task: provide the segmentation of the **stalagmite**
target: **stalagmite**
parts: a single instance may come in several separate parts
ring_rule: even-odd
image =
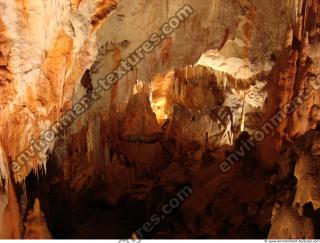
[[[0,191],[0,203],[1,201],[0,208],[0,239],[19,239],[22,237],[21,234],[21,219],[18,202],[17,201],[16,194],[13,187],[11,180],[9,180],[8,185],[8,191],[6,192]]]
[[[27,216],[26,221],[24,224],[25,228],[24,237],[22,238],[27,239],[51,239],[52,237],[48,229],[46,222],[45,217],[40,207],[40,203],[38,199],[36,199],[34,203],[33,207],[34,208],[29,211]]]

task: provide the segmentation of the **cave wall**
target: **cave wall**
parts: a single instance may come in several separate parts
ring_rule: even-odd
[[[270,70],[275,64],[270,76],[263,81],[271,86],[268,90],[269,100],[265,107],[272,107],[266,113],[266,119],[276,112],[275,106],[280,106],[284,102],[272,97],[278,90],[280,73],[288,73],[290,83],[285,85],[283,97],[290,101],[293,94],[301,91],[307,73],[311,71],[316,75],[318,71],[318,56],[312,53],[314,62],[311,66],[306,61],[308,38],[305,33],[306,29],[317,39],[316,29],[306,24],[309,15],[304,15],[305,28],[300,29],[298,14],[303,8],[302,1],[276,0],[248,0],[228,1],[222,0],[208,1],[177,0],[169,1],[123,0],[118,2],[110,0],[56,1],[45,2],[19,0],[7,2],[1,0],[0,39],[0,144],[1,192],[0,219],[5,218],[7,213],[19,215],[17,206],[6,207],[8,200],[16,200],[12,186],[16,182],[22,182],[32,169],[36,171],[40,166],[45,168],[49,153],[57,154],[57,160],[64,169],[65,179],[73,179],[76,191],[82,191],[86,177],[99,177],[102,170],[112,184],[118,175],[126,174],[125,186],[120,183],[120,188],[130,186],[131,173],[136,175],[136,169],[127,170],[126,157],[138,149],[131,141],[119,141],[117,127],[118,119],[127,124],[124,117],[129,113],[127,105],[133,97],[133,88],[137,80],[148,83],[158,75],[166,75],[171,71],[196,63],[204,52],[210,50],[218,50],[225,63],[229,63],[236,58],[244,66],[250,66],[250,71],[255,74],[264,69]],[[10,173],[10,163],[36,138],[78,100],[91,86],[95,87],[98,80],[104,77],[141,44],[184,4],[190,4],[196,12],[174,34],[166,39],[133,70],[116,84],[67,130],[61,140],[56,139],[51,143],[26,166],[22,166],[18,173]],[[310,112],[317,113],[313,108],[316,101],[312,101],[308,107],[299,109],[279,130],[286,131],[290,138],[300,135],[315,126],[315,122],[298,129],[293,125],[300,119],[304,119],[301,124],[308,120]],[[285,53],[281,54],[278,62],[270,61],[270,55],[278,55],[287,39],[287,30],[290,22],[294,24],[295,33],[303,48],[290,50],[290,41]],[[20,223],[17,216],[14,225],[6,225],[0,235],[2,238],[21,237],[21,233],[15,230]],[[152,143],[144,141],[141,151],[148,150],[155,157],[159,157],[159,141],[155,139]],[[155,116],[151,111],[149,101],[144,101],[146,117],[154,124]],[[314,1],[307,1],[310,6],[310,18],[314,18],[317,7]],[[153,140],[157,135],[158,126],[152,125],[153,131],[147,137]],[[236,80],[245,83],[247,78],[234,77],[235,72],[230,72],[232,82]],[[281,137],[277,136],[277,153],[281,148],[283,136],[281,131]],[[91,71],[85,82],[83,76],[87,69]],[[316,50],[317,46],[311,43],[309,49]],[[110,156],[110,152],[118,151],[117,156]],[[144,134],[139,133],[135,138],[142,139]],[[229,72],[215,66],[216,71]],[[302,64],[297,71],[297,62]],[[294,83],[292,77],[298,73]],[[202,65],[211,66],[204,61]],[[294,38],[293,45],[298,42]],[[301,113],[309,113],[301,117]],[[267,165],[275,163],[267,161]],[[133,105],[128,108],[135,109]]]

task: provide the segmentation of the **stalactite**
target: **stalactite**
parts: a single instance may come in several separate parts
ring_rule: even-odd
[[[291,46],[292,46],[293,42],[293,37],[294,33],[292,25],[290,23],[290,25],[287,31],[286,36],[285,48],[287,48]]]
[[[301,54],[301,62],[304,66],[305,65],[308,55],[310,47],[309,46],[309,35],[307,31],[305,34],[305,36],[302,47]]]
[[[297,23],[296,36],[297,40],[301,42],[302,41],[303,25],[303,15],[299,14]]]
[[[230,188],[235,183],[224,183],[230,176],[236,176],[235,180],[240,179],[238,184],[242,186],[241,181],[242,177],[235,173],[226,174],[216,173],[217,161],[225,159],[226,152],[230,151],[233,144],[233,121],[238,132],[239,124],[242,131],[251,129],[249,113],[259,110],[251,104],[257,101],[250,101],[257,98],[260,92],[255,92],[254,97],[243,91],[255,82],[260,82],[258,74],[246,79],[247,72],[251,75],[251,65],[258,69],[274,65],[274,61],[278,58],[271,74],[267,76],[268,70],[261,71],[262,81],[268,85],[269,96],[266,106],[266,121],[281,109],[291,100],[295,91],[302,91],[309,72],[308,66],[311,62],[316,70],[316,60],[312,59],[309,51],[316,39],[312,33],[308,34],[307,12],[312,12],[310,8],[316,9],[316,1],[307,1],[304,8],[303,0],[283,0],[276,2],[268,10],[260,7],[270,5],[273,1],[227,1],[204,1],[203,7],[200,1],[193,5],[197,13],[183,25],[182,29],[176,31],[173,36],[174,45],[168,49],[168,53],[172,55],[172,66],[158,62],[161,58],[158,48],[145,59],[133,73],[125,77],[114,90],[117,90],[117,95],[109,95],[107,100],[101,99],[93,111],[86,112],[81,118],[81,124],[71,132],[63,131],[63,142],[56,142],[54,150],[56,155],[60,154],[57,164],[62,167],[64,178],[58,181],[69,189],[82,199],[83,195],[96,196],[93,182],[98,175],[103,178],[103,195],[106,200],[106,204],[116,207],[123,195],[130,205],[131,201],[130,194],[134,194],[140,179],[146,177],[153,190],[158,190],[166,196],[168,190],[171,195],[177,184],[187,183],[197,186],[201,183],[201,188],[195,191],[195,195],[200,191],[202,195],[209,195],[204,199],[215,197],[222,191],[238,192]],[[134,30],[135,23],[145,22],[149,24],[146,29],[150,30],[163,18],[162,14],[169,15],[170,9],[182,1],[145,1],[146,4],[132,3],[129,7],[124,3],[119,12],[110,18],[111,23],[122,22],[123,31],[117,31],[116,26],[106,24],[101,32],[96,37],[91,31],[87,41],[93,44],[83,46],[84,54],[79,61],[78,45],[82,45],[81,40],[88,38],[82,31],[93,26],[82,21],[79,28],[75,19],[80,15],[92,16],[92,24],[96,27],[100,25],[109,13],[115,6],[112,1],[105,0],[95,3],[83,2],[78,9],[65,18],[71,23],[65,25],[63,20],[58,18],[60,11],[49,11],[50,3],[45,11],[39,11],[39,16],[48,13],[53,12],[56,17],[49,26],[44,23],[46,36],[43,45],[54,46],[49,40],[58,36],[63,40],[38,63],[41,67],[48,65],[47,78],[37,82],[30,76],[23,76],[24,70],[17,68],[17,79],[13,83],[18,94],[17,98],[12,102],[9,86],[11,82],[5,82],[5,86],[1,86],[4,79],[0,78],[0,88],[2,99],[0,106],[1,118],[8,121],[1,124],[1,143],[6,143],[5,152],[12,153],[19,152],[25,140],[30,137],[31,132],[38,133],[34,127],[49,120],[52,122],[80,95],[83,90],[78,90],[76,84],[82,81],[78,76],[88,68],[94,56],[96,39],[109,40],[103,58],[105,64],[90,81],[97,82],[96,78],[104,76],[110,67],[110,49],[118,45],[117,40],[125,37],[123,32]],[[7,230],[14,237],[23,237],[16,228],[21,226],[18,208],[15,198],[13,184],[8,188],[9,178],[8,168],[9,163],[2,160],[0,150],[0,237],[4,236],[2,231]],[[192,232],[193,223],[197,224],[196,235],[226,234],[225,229],[219,230],[221,223],[215,221],[211,206],[218,210],[219,215],[225,216],[223,212],[219,212],[219,206],[212,202],[196,204],[198,208],[185,210],[197,216],[185,217],[188,221],[183,223],[187,229],[180,232]],[[163,163],[162,158],[166,156],[164,149],[167,137],[172,140],[184,143],[194,142],[201,147],[197,153],[202,153],[202,142],[206,150],[218,149],[208,165],[200,165],[196,159],[188,160],[177,158],[180,154],[173,144],[172,158],[168,159],[168,163]],[[278,127],[274,127],[273,137],[264,144],[265,148],[277,147],[274,154],[272,149],[260,154],[258,150],[251,153],[267,159],[281,153],[282,144],[290,143],[300,131],[292,133],[286,117]],[[247,193],[244,189],[239,208],[248,207],[243,210],[236,210],[241,217],[236,214],[236,222],[245,221],[250,213],[250,221],[256,221],[255,217],[268,217],[255,212],[262,208],[264,214],[270,214],[270,208],[266,207],[254,198],[253,206],[243,200]],[[218,57],[225,59],[216,65],[217,69],[204,67],[200,64],[192,65],[203,51],[218,46],[222,38],[226,39]],[[40,201],[36,200],[26,221],[26,238],[30,237],[39,227],[38,223],[45,225],[45,220],[40,208]],[[20,106],[20,99],[27,105],[26,110],[30,107],[37,112],[37,123],[26,121],[24,125],[20,126],[22,119],[17,122],[10,118],[20,115],[20,111],[13,108]],[[177,174],[184,173],[182,180],[174,173],[174,178],[170,180],[170,187],[164,183],[162,173],[158,181],[153,183],[152,179],[158,176],[158,166],[162,168],[168,166],[171,170],[175,165],[178,169]],[[47,173],[46,158],[44,154],[40,159],[34,162],[34,171],[38,179],[43,172]],[[290,124],[296,127],[302,121],[309,121],[309,117],[304,115],[305,110],[294,115]],[[127,36],[130,40],[130,48],[143,38],[143,31],[133,32]],[[258,16],[249,23],[242,20],[248,12],[248,5],[257,11],[251,11]],[[23,23],[18,19],[14,21],[17,26],[28,24],[25,29],[32,31],[37,25],[31,26],[32,14],[28,23]],[[288,15],[294,14],[296,18],[289,27],[286,35],[280,32],[285,31]],[[206,185],[202,182],[207,175],[212,181],[209,192],[203,190]],[[10,205],[6,209],[6,214],[3,218],[2,207],[9,193]],[[132,50],[125,50],[124,45],[120,44],[121,52],[117,58],[123,58]],[[247,162],[247,156],[235,165],[236,172],[241,172],[240,167]],[[265,234],[270,222],[256,226]],[[0,72],[6,64],[8,60],[0,55]],[[68,33],[57,35],[54,28],[68,29]],[[167,127],[161,129],[160,120],[169,118]],[[154,89],[149,87],[149,81],[163,83]],[[144,10],[145,6],[152,11],[145,16],[139,10],[140,6]],[[31,36],[28,44],[37,46],[38,39]],[[68,15],[68,7],[59,0],[58,4]],[[237,203],[236,192],[231,200],[226,193],[227,201]],[[259,181],[256,185],[260,184],[275,187],[271,182]],[[20,40],[15,40],[15,34],[20,34],[12,32],[10,36],[16,41],[22,41],[23,35],[19,36]],[[92,84],[82,82],[88,91],[92,89]],[[104,121],[100,117],[102,108],[107,114]],[[227,111],[224,119],[220,119],[220,110]],[[0,33],[0,54],[3,53],[2,42],[2,33]],[[30,88],[30,92],[24,98],[24,87]],[[218,187],[219,181],[223,177],[223,191]],[[17,13],[21,12],[29,14],[29,10],[17,9]],[[227,34],[223,37],[220,32],[228,27]],[[198,138],[206,133],[205,143]],[[162,10],[160,16],[155,10],[157,6]],[[24,183],[29,170],[23,175],[22,182]],[[149,198],[143,197],[139,202],[145,200],[147,206]],[[78,8],[81,0],[73,0]],[[274,53],[271,63],[268,57],[270,53]],[[258,197],[262,199],[266,198],[260,191]],[[260,66],[261,58],[265,54],[266,58]],[[202,216],[208,217],[210,213],[210,219],[200,220]],[[23,116],[32,116],[34,112],[23,114]],[[284,44],[287,50],[278,50]],[[1,103],[10,103],[10,107],[6,107]],[[25,52],[31,52],[18,49],[21,55]],[[245,179],[255,180],[254,175]],[[230,229],[228,233],[233,234],[236,230]],[[67,46],[69,47],[59,53],[57,52]],[[273,170],[275,160],[270,163]],[[120,100],[124,95],[127,102]],[[157,77],[151,80],[157,70]],[[259,170],[262,163],[259,157]],[[38,60],[29,60],[32,64]],[[174,112],[168,112],[169,106]],[[26,128],[30,128],[30,132],[25,132]],[[38,113],[46,114],[43,118]],[[94,9],[96,3],[100,8]],[[10,12],[7,19],[13,16]],[[247,53],[251,54],[247,61]],[[299,50],[300,63],[297,55]],[[6,188],[3,195],[2,187]],[[266,204],[271,205],[272,199]],[[265,40],[267,35],[271,40]],[[130,94],[132,86],[134,93]],[[148,82],[140,81],[145,78]],[[53,1],[51,5],[58,5]],[[57,93],[56,97],[50,93]],[[19,74],[24,77],[20,80]],[[231,218],[229,223],[234,224]],[[54,27],[55,22],[60,23]],[[314,101],[319,97],[315,95]],[[121,102],[128,104],[122,106]],[[219,196],[220,201],[225,200]],[[21,201],[20,206],[25,207]],[[204,210],[201,205],[208,208]],[[134,17],[138,14],[137,21]],[[133,87],[134,80],[137,84]],[[316,106],[316,102],[310,104]],[[192,196],[191,201],[196,197]]]
[[[242,111],[241,118],[241,123],[240,121],[241,126],[240,127],[241,131],[244,131],[245,129],[245,117],[246,113],[245,109],[246,93],[245,91],[242,91],[243,95]]]

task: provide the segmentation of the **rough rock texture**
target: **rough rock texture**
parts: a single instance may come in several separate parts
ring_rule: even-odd
[[[319,191],[319,183],[317,179],[319,172],[319,136],[319,132],[311,131],[299,138],[296,142],[294,146],[294,151],[300,156],[296,163],[294,174],[297,179],[297,191],[296,191],[294,203],[302,207],[308,203],[312,203],[314,210],[318,209],[320,204],[319,203],[320,196]]]
[[[5,153],[0,164],[6,163],[7,173],[9,170],[9,162],[28,147],[31,139],[36,137],[62,114],[65,109],[70,106],[78,82],[84,72],[92,63],[96,54],[96,29],[103,23],[110,12],[117,4],[112,1],[96,1],[86,1],[79,5],[65,1],[8,1],[0,2],[1,6],[0,37],[1,54],[0,79],[1,104],[0,115],[2,121],[0,125],[1,141],[1,152]],[[32,169],[36,169],[41,165],[45,165],[47,159],[46,150],[41,154],[35,156],[31,164],[21,169],[20,177],[14,176],[16,182],[24,179]],[[11,224],[7,224],[0,229],[10,231]],[[0,237],[8,238],[12,237],[5,234]],[[47,149],[52,148],[53,144],[49,144]],[[0,218],[3,219],[4,214],[0,214]],[[8,172],[5,178],[9,178]]]
[[[272,239],[310,239],[314,238],[314,230],[312,220],[298,215],[298,214],[294,209],[290,208],[282,207],[284,208],[277,208],[276,205],[273,212],[272,221],[272,227],[267,238]]]
[[[290,149],[291,150],[286,157],[295,162],[294,175],[297,181],[296,186],[296,191],[291,192],[290,200],[286,200],[279,198],[279,202],[283,205],[275,204],[272,219],[272,226],[268,237],[272,239],[287,238],[295,239],[316,238],[318,233],[317,228],[317,210],[319,207],[319,184],[317,179],[319,171],[318,168],[318,159],[317,159],[319,151],[318,149],[319,131],[310,131],[297,139]],[[286,163],[288,168],[292,167],[291,163]]]
[[[318,87],[312,86],[310,91],[310,82],[318,76],[320,72],[318,61],[318,51],[309,52],[319,44],[318,39],[319,33],[315,30],[317,25],[317,21],[311,19],[318,15],[318,3],[315,1],[304,1],[301,15],[299,15],[295,27],[289,26],[287,32],[287,38],[285,44],[285,48],[278,58],[278,62],[274,67],[270,74],[269,81],[267,85],[268,95],[268,100],[265,106],[265,122],[269,121],[280,111],[286,110],[285,106],[291,102],[294,109],[290,108],[288,114],[277,116],[276,128],[261,145],[261,159],[266,167],[272,167],[279,157],[283,142],[287,141],[291,141],[298,136],[316,127],[318,120],[317,110],[320,102],[319,96]],[[305,24],[310,21],[314,21],[312,26]],[[308,32],[313,33],[312,42]],[[301,97],[297,100],[296,101],[296,97]]]
[[[40,208],[40,203],[38,199],[36,199],[34,203],[33,209],[29,211],[27,216],[26,221],[24,224],[25,228],[24,237],[22,238],[27,239],[51,239],[52,237],[48,229],[46,224],[46,220],[44,215]]]
[[[116,208],[115,214],[119,216],[124,203],[131,213],[137,201],[143,209],[140,216],[152,214],[152,209],[160,207],[158,201],[168,199],[185,184],[192,185],[194,192],[177,213],[173,225],[160,227],[152,236],[157,237],[255,238],[263,236],[273,238],[311,238],[317,235],[311,225],[316,226],[319,206],[319,188],[317,179],[319,150],[318,131],[311,135],[307,132],[316,128],[319,123],[320,96],[317,90],[308,91],[308,83],[320,74],[319,50],[320,34],[319,0],[172,0],[168,1],[148,0],[54,0],[50,1],[26,0],[7,1],[0,0],[0,231],[0,238],[51,238],[48,228],[59,236],[87,236],[90,223],[104,226],[104,220],[116,221],[109,215],[100,214],[94,203]],[[196,12],[108,91],[69,128],[37,154],[29,150],[33,159],[19,169],[19,173],[10,173],[12,162],[22,152],[46,129],[85,94],[91,94],[98,81],[109,73],[185,4],[190,4]],[[263,142],[239,159],[229,174],[222,174],[218,165],[242,143],[240,134],[247,136],[257,131],[300,93],[308,93],[307,99],[290,114],[280,119]],[[38,196],[54,194],[56,201],[44,196],[40,200],[48,222],[47,227],[38,199],[33,206],[23,200],[30,194],[33,201]],[[57,222],[66,215],[70,216],[63,226]],[[130,236],[135,229],[128,227],[126,234]],[[310,141],[304,145],[299,142],[301,138]],[[98,235],[108,230],[96,228]],[[274,206],[276,201],[284,203],[281,207]],[[93,222],[92,215],[103,223]],[[37,175],[42,183],[35,182]]]

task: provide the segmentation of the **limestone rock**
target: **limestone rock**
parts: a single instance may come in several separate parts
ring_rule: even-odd
[[[272,226],[268,235],[268,239],[310,239],[314,238],[314,230],[312,220],[308,218],[301,216],[292,208],[288,207],[276,205],[273,210],[272,221]]]
[[[24,237],[24,239],[51,239],[52,237],[48,229],[46,224],[46,220],[44,215],[40,208],[40,203],[38,199],[36,199],[34,203],[33,209],[28,212],[28,215],[24,224],[25,228]]]

